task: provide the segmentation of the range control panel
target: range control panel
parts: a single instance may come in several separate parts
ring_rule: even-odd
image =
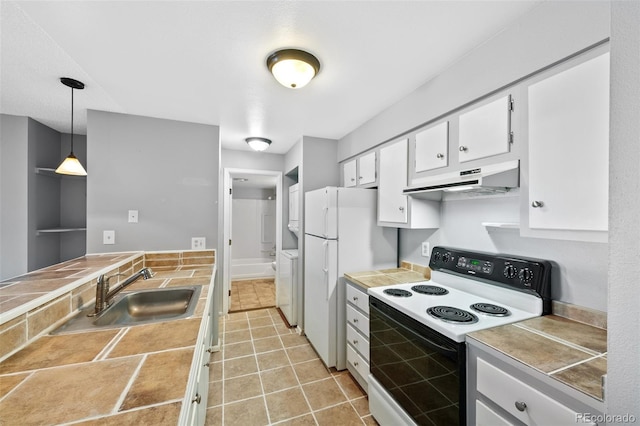
[[[485,281],[490,281],[505,286],[520,290],[530,290],[534,291],[544,298],[550,298],[550,285],[551,263],[545,260],[519,257],[509,255],[480,252],[474,252],[458,249],[438,246],[433,248],[429,264],[430,269],[462,275],[469,278],[479,278]]]

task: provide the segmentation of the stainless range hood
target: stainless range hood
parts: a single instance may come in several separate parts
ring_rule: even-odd
[[[494,164],[486,166],[442,174],[422,179],[413,186],[404,189],[402,193],[418,198],[424,198],[433,199],[436,192],[469,192],[490,194],[507,192],[512,188],[519,187],[519,161],[516,160],[507,162]]]

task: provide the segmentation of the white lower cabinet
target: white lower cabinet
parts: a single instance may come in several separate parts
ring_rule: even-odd
[[[367,392],[368,388],[369,362],[369,314],[368,295],[365,290],[347,280],[346,289],[347,302],[346,307],[347,328],[346,332],[347,342],[347,368],[363,389]]]
[[[556,380],[547,375],[509,357],[496,350],[467,337],[467,424],[481,426],[520,425],[551,425],[556,426],[581,424],[594,425],[592,419],[602,415],[604,404],[587,395]]]

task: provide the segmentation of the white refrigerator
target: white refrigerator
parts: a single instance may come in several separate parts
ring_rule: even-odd
[[[377,226],[377,190],[354,188],[327,187],[305,193],[304,216],[304,331],[307,337],[327,367],[335,367],[339,370],[346,369],[346,309],[344,273],[380,269],[393,268],[397,267],[397,229]]]

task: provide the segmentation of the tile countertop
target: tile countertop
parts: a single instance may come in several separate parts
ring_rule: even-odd
[[[607,333],[606,329],[556,315],[547,315],[517,323],[474,332],[467,335],[467,339],[473,339],[490,347],[507,356],[512,358],[597,400],[603,401],[602,376],[606,374],[607,364]],[[559,302],[554,302],[554,312],[558,311]]]
[[[147,280],[139,280],[128,287],[126,291],[150,288],[195,285],[203,285],[195,315],[190,318],[128,327],[42,336],[0,363],[0,423],[8,425],[17,424],[55,424],[81,421],[81,424],[177,424],[187,384],[192,358],[206,300],[216,265],[190,265],[168,266],[172,263],[149,259],[145,255],[145,263],[153,266],[155,276]]]
[[[424,281],[430,279],[431,268],[402,261],[401,268],[387,269],[383,270],[346,273],[344,275],[349,281],[360,286],[365,290],[371,287],[386,286],[395,284]]]

